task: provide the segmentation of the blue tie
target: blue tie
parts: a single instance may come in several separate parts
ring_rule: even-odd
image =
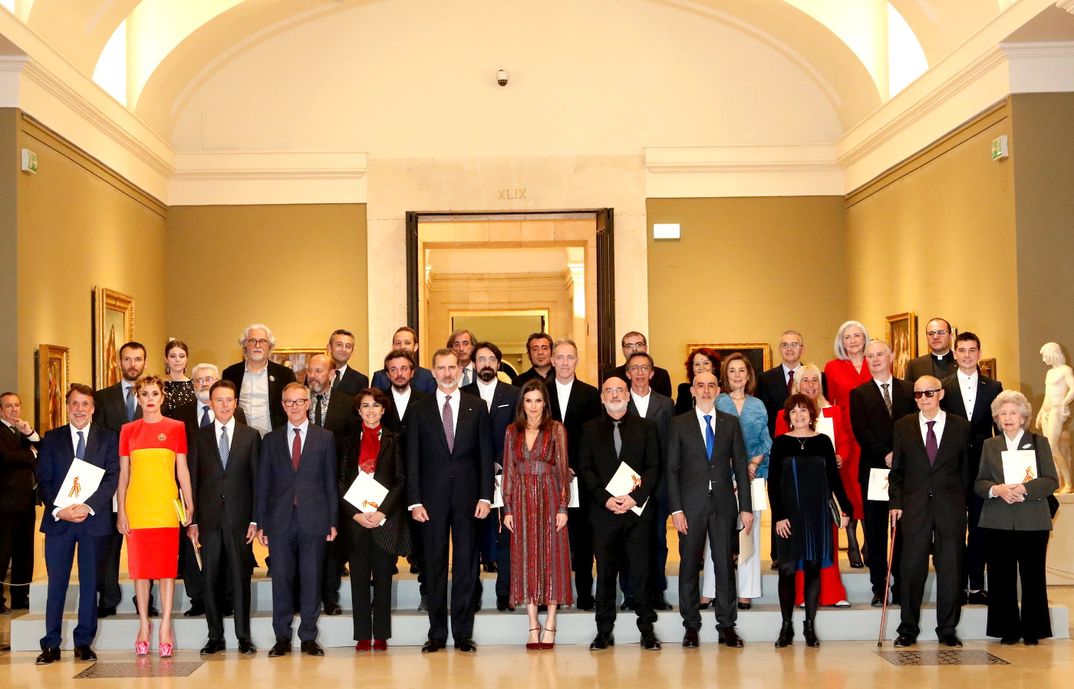
[[[136,406],[136,402],[133,390],[133,385],[127,388],[127,393],[125,402],[127,417],[127,421],[130,422],[134,420]]]
[[[84,432],[80,430],[76,431],[78,438],[77,446],[75,450],[75,458],[82,460],[85,458],[85,446],[86,448]]]
[[[209,405],[203,405],[203,413],[201,417],[200,423],[200,427],[205,427],[211,425],[212,421],[209,415]]]
[[[228,437],[226,428],[222,427],[218,447],[223,469],[226,470],[228,466],[230,450]]]
[[[706,423],[706,430],[705,435],[707,456],[710,462],[712,460],[715,442],[715,437],[712,425],[712,414],[703,415],[703,418]]]

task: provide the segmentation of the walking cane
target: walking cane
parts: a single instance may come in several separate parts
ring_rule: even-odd
[[[882,615],[878,640],[877,647],[881,649],[885,635],[888,601],[891,582],[894,543],[897,530],[897,521],[890,525],[890,529],[887,562],[887,575],[885,581],[884,595],[882,605]]]

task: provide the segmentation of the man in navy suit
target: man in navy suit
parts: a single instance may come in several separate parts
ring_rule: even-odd
[[[419,345],[416,331],[408,326],[402,326],[393,334],[392,351],[405,350],[412,354],[414,360],[410,386],[424,394],[433,394],[437,386],[431,371],[418,365],[418,349]],[[371,386],[390,393],[393,385],[393,377],[386,364],[385,368],[374,372]]]
[[[338,514],[337,455],[334,435],[329,431],[309,422],[307,412],[310,402],[310,390],[304,385],[293,382],[283,388],[281,400],[288,422],[264,437],[259,461],[255,513],[259,541],[270,548],[272,568],[273,627],[276,643],[269,652],[270,658],[290,654],[294,603],[294,587],[296,572],[300,579],[300,624],[298,630],[302,653],[321,657],[325,653],[316,640],[321,597],[321,585],[326,544],[336,539]]]
[[[460,371],[457,355],[451,350],[441,349],[433,355],[433,369],[438,385],[436,393],[412,403],[412,418],[408,430],[407,448],[408,508],[413,519],[422,525],[430,630],[422,653],[433,653],[445,648],[448,631],[447,616],[447,584],[449,539],[454,563],[451,600],[451,630],[456,650],[468,653],[477,652],[472,638],[474,611],[473,601],[478,575],[477,526],[490,512],[493,490],[492,454],[488,412],[482,399],[458,391]]]
[[[76,659],[96,660],[97,656],[90,647],[97,630],[96,580],[98,563],[107,538],[114,529],[111,508],[119,476],[118,437],[113,431],[91,423],[94,411],[94,390],[84,384],[73,384],[66,395],[69,423],[46,433],[41,444],[37,474],[39,491],[44,507],[40,530],[45,536],[45,558],[48,575],[48,588],[46,608],[46,633],[40,642],[42,651],[35,661],[41,666],[59,660],[63,612],[76,546],[79,572],[78,622],[73,633]],[[79,496],[80,502],[61,508],[54,506],[59,492],[75,457],[104,470],[104,475],[97,489],[89,496]]]

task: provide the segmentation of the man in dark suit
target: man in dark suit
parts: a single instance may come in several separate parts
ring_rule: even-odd
[[[863,530],[868,547],[866,561],[870,574],[873,596],[871,603],[874,607],[880,607],[886,586],[888,541],[888,502],[868,500],[869,473],[874,469],[890,469],[894,442],[893,429],[898,420],[914,411],[913,388],[908,382],[893,377],[891,371],[892,351],[886,343],[874,339],[866,347],[866,357],[872,380],[853,389],[850,395],[850,412],[852,428],[861,449],[859,472],[859,480],[862,491],[864,511]],[[898,566],[902,538],[900,534],[894,545],[892,570],[894,582],[891,588],[897,601],[902,576]]]
[[[119,368],[122,376],[119,382],[95,392],[95,404],[93,423],[113,431],[118,436],[123,425],[142,416],[142,412],[133,390],[133,384],[143,374],[146,363],[146,347],[138,342],[132,341],[123,344],[119,351]],[[98,617],[114,616],[122,596],[119,580],[120,559],[123,537],[115,527],[115,512],[113,509],[111,519],[113,528],[107,537],[98,565],[97,585],[99,594],[98,607]],[[149,615],[155,617],[158,613],[153,603],[151,588],[149,602]]]
[[[748,458],[738,419],[715,409],[719,387],[715,374],[704,372],[695,376],[692,389],[696,404],[694,409],[674,417],[670,424],[666,462],[669,505],[674,526],[679,533],[679,604],[685,630],[683,645],[686,649],[699,646],[698,634],[702,623],[700,611],[699,564],[707,536],[715,569],[716,595],[714,601],[715,615],[721,643],[737,648],[745,645],[735,630],[737,616],[737,593],[732,561],[732,548],[737,539],[736,529],[739,518],[747,534],[754,525],[750,490],[734,491],[732,474],[740,487],[749,485]]]
[[[91,423],[94,409],[93,389],[83,384],[73,384],[66,395],[69,423],[47,432],[41,444],[37,474],[39,494],[44,506],[40,530],[45,536],[45,559],[48,576],[48,589],[45,620],[46,632],[40,643],[42,651],[35,662],[40,665],[52,663],[60,658],[61,630],[65,602],[76,546],[79,574],[78,622],[73,633],[76,659],[96,660],[97,656],[90,646],[97,632],[96,579],[98,560],[106,539],[113,528],[110,517],[113,496],[117,488],[119,472],[118,438],[114,432]],[[69,499],[59,493],[75,458],[104,470],[104,475],[93,494],[79,494],[76,501],[61,508],[55,504],[59,498]]]
[[[631,331],[623,335],[620,343],[624,358],[624,364],[603,373],[602,380],[615,375],[624,381],[629,379],[626,369],[627,362],[633,353],[647,353],[647,341],[645,335],[636,331]],[[650,382],[650,387],[657,392],[669,398],[673,395],[669,372],[665,369],[653,365],[653,377]]]
[[[494,343],[482,342],[474,347],[474,359],[477,373],[475,381],[467,386],[460,388],[462,392],[479,397],[486,405],[490,418],[489,428],[495,474],[502,474],[504,443],[507,427],[514,421],[520,389],[499,380],[497,375],[502,361],[502,352]],[[486,519],[479,529],[479,550],[486,571],[497,572],[496,590],[498,611],[513,610],[510,599],[510,530],[498,528],[501,519]],[[476,602],[479,610],[482,587],[479,579]]]
[[[430,370],[418,365],[418,340],[416,330],[402,325],[393,336],[392,351],[404,350],[410,352],[413,363],[413,367],[409,385],[423,394],[433,394],[436,389],[436,381]],[[393,385],[391,373],[385,368],[374,373],[371,386],[387,392],[391,391]]]
[[[906,377],[911,384],[924,375],[931,375],[941,380],[954,373],[957,367],[954,354],[951,349],[952,329],[948,321],[940,316],[929,320],[926,326],[926,340],[930,351],[926,354],[911,360],[908,364]]]
[[[546,384],[552,418],[563,423],[567,436],[568,457],[572,478],[577,476],[582,425],[603,413],[599,390],[575,377],[578,362],[577,347],[572,340],[560,340],[553,346],[553,378]],[[569,508],[568,526],[572,565],[574,569],[577,598],[575,602],[578,610],[592,610],[594,606],[593,589],[593,538],[588,519],[588,508],[581,504],[578,508]]]
[[[248,424],[264,436],[270,431],[285,424],[287,417],[280,403],[284,387],[296,380],[292,370],[269,360],[269,356],[276,342],[271,330],[263,324],[251,324],[245,329],[239,345],[244,349],[244,361],[230,365],[223,372],[223,379],[233,382],[239,394],[239,405],[244,411]]]
[[[472,383],[476,376],[475,364],[472,358],[476,339],[471,330],[461,329],[451,333],[445,346],[455,352],[458,359],[459,371],[459,386],[463,387]]]
[[[978,367],[981,353],[980,340],[973,332],[965,331],[957,335],[954,353],[958,368],[955,373],[942,381],[944,392],[941,404],[943,411],[968,420],[971,425],[971,442],[968,452],[968,473],[971,478],[977,477],[984,441],[998,432],[991,415],[991,404],[1002,390],[1002,384],[982,374]],[[967,602],[971,604],[988,604],[988,596],[985,590],[985,553],[984,534],[978,524],[984,501],[972,489],[972,483],[967,489],[968,519],[968,533],[965,557],[965,582],[967,589]]]
[[[603,383],[601,397],[605,413],[583,424],[580,444],[578,472],[583,504],[588,511],[597,566],[596,624],[597,634],[590,646],[590,650],[602,650],[614,644],[613,630],[616,617],[615,586],[623,556],[628,561],[633,590],[647,592],[652,528],[651,497],[656,487],[660,471],[660,456],[655,425],[626,412],[630,400],[625,380],[612,376]],[[660,650],[661,645],[652,628],[657,618],[646,595],[639,595],[636,602],[637,625],[641,633],[641,646],[647,650]],[[632,483],[626,490],[609,491],[608,484],[624,462],[634,476]]]
[[[891,524],[898,524],[903,536],[901,621],[894,646],[905,647],[915,644],[919,631],[920,610],[928,571],[929,554],[931,550],[936,574],[936,632],[940,643],[950,647],[963,646],[955,632],[961,615],[962,573],[961,569],[966,525],[966,490],[970,483],[967,454],[971,443],[971,424],[963,418],[945,412],[939,407],[944,394],[940,379],[927,375],[918,379],[914,386],[914,395],[919,412],[902,418],[895,424],[892,466],[889,478]]]
[[[651,356],[644,352],[636,352],[627,358],[626,369],[630,386],[628,413],[645,419],[655,426],[662,468],[667,445],[669,424],[674,414],[674,403],[671,398],[654,391],[650,386],[655,366]],[[666,600],[667,522],[669,514],[666,478],[662,470],[657,482],[648,511],[652,512],[651,523],[653,527],[652,544],[650,551],[649,588],[647,593],[653,610],[670,610],[672,606]],[[624,594],[624,609],[630,609],[634,601],[634,591],[630,583],[629,562],[626,562],[620,577],[620,585]]]
[[[536,332],[529,335],[527,342],[527,353],[532,367],[514,378],[514,385],[520,388],[529,380],[536,379],[549,384],[554,374],[554,368],[552,362],[552,353],[554,342],[551,336],[543,332]]]
[[[276,642],[269,652],[270,658],[285,655],[291,652],[296,573],[300,578],[300,624],[298,630],[302,653],[323,657],[324,651],[316,641],[325,546],[336,539],[338,518],[337,451],[332,433],[309,422],[306,416],[310,401],[309,389],[302,384],[290,383],[283,389],[281,404],[286,411],[287,424],[263,437],[259,463],[254,521],[258,524],[258,541],[271,548],[272,570],[273,626]]]
[[[29,585],[33,577],[35,504],[36,498],[34,491],[35,481],[34,473],[37,461],[36,448],[41,438],[21,414],[22,407],[20,397],[14,392],[0,393],[0,581],[9,581],[10,607],[14,610],[29,609]],[[3,596],[4,584],[0,583],[0,610],[4,609]]]
[[[449,541],[452,553],[453,571],[451,598],[451,633],[457,650],[468,653],[477,652],[473,641],[474,595],[478,576],[477,529],[479,521],[488,517],[493,495],[492,452],[488,413],[482,399],[458,391],[459,367],[456,353],[442,348],[433,355],[433,371],[438,383],[436,394],[414,402],[407,440],[407,473],[408,509],[413,519],[421,524],[430,627],[422,653],[433,653],[445,648],[448,632],[447,582]]]
[[[210,400],[214,421],[194,433],[188,457],[196,522],[187,527],[189,539],[201,552],[205,578],[214,583],[225,577],[229,580],[234,616],[234,625],[240,653],[255,654],[250,631],[250,546],[257,532],[253,509],[262,439],[257,432],[236,420],[237,392],[231,381],[219,381],[210,388]],[[201,650],[202,655],[210,655],[225,649],[223,625],[224,602],[219,594],[220,587],[213,585],[204,592],[205,611],[208,628],[208,642]]]
[[[366,375],[347,365],[355,350],[355,337],[350,331],[343,329],[336,329],[330,336],[327,347],[327,351],[331,358],[332,367],[331,374],[331,389],[339,390],[353,397],[360,391],[369,388],[369,380]],[[309,372],[307,367],[307,385]]]

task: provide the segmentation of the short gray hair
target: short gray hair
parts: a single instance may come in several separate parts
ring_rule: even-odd
[[[562,345],[570,345],[574,350],[577,355],[578,349],[577,344],[572,339],[566,338],[562,338],[554,342],[553,351]]]
[[[220,370],[215,364],[209,363],[199,363],[191,369],[191,378],[198,378],[198,372],[203,369],[210,369],[213,373],[215,378],[220,379]]]
[[[1028,429],[1029,422],[1032,416],[1032,406],[1024,394],[1018,391],[1008,389],[1000,392],[991,404],[991,412],[993,420],[998,423],[998,415],[1000,410],[1004,404],[1014,404],[1023,419],[1023,429]]]
[[[276,340],[272,331],[268,326],[262,323],[254,323],[246,326],[239,341],[240,346],[244,347],[250,332],[255,329],[261,329],[265,331],[271,347],[276,347]]]
[[[857,327],[861,329],[863,333],[866,346],[871,341],[867,330],[861,322],[854,320],[847,320],[838,329],[835,337],[834,346],[834,353],[836,358],[840,360],[847,360],[848,358],[842,342],[843,336],[846,330],[851,327]]]

